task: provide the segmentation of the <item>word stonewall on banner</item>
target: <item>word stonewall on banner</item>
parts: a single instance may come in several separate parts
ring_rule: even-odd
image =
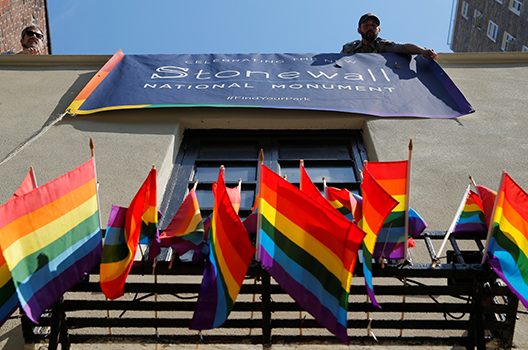
[[[395,54],[237,54],[139,55],[124,55],[120,50],[94,77],[81,92],[67,109],[70,114],[86,114],[115,109],[206,106],[211,107],[249,107],[336,111],[366,114],[384,117],[408,116],[434,118],[452,118],[474,112],[474,110],[448,76],[437,63],[421,57]]]

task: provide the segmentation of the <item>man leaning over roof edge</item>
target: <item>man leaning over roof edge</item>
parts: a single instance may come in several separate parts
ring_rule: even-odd
[[[372,13],[366,13],[359,19],[358,28],[358,33],[363,37],[359,40],[347,43],[343,47],[341,53],[400,53],[412,55],[415,54],[419,54],[431,60],[437,60],[438,54],[432,49],[427,49],[423,48],[418,45],[410,43],[399,43],[383,39],[378,37],[381,30],[379,27],[380,21],[378,17]]]
[[[30,25],[23,29],[20,42],[22,47],[21,51],[15,53],[11,51],[6,52],[1,54],[16,54],[16,55],[20,54],[37,55],[44,54],[43,34],[41,29],[35,25]]]

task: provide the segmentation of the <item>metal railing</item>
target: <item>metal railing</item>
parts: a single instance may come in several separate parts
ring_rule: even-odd
[[[106,300],[101,292],[97,270],[64,295],[63,299],[41,318],[38,327],[23,317],[23,330],[26,343],[48,342],[51,350],[62,344],[62,349],[68,349],[71,343],[156,343],[163,344],[194,343],[198,344],[223,343],[275,344],[280,343],[341,343],[338,339],[324,329],[289,297],[257,263],[251,264],[233,311],[220,329],[200,332],[188,329],[194,311],[204,266],[177,261],[170,270],[167,262],[157,262],[154,276],[152,264],[147,262],[135,262],[125,288],[126,295],[114,301]],[[367,300],[362,278],[354,278],[349,297],[348,330],[350,344],[376,345],[445,345],[484,348],[493,344],[505,348],[511,347],[518,303],[518,299],[507,287],[503,286],[489,267],[471,261],[482,252],[466,252],[458,250],[457,239],[474,239],[468,235],[452,238],[453,249],[448,254],[448,261],[431,268],[431,264],[375,264],[373,270],[375,290],[381,310]],[[421,237],[426,243],[432,258],[434,254],[431,241],[443,238],[443,232],[426,232]],[[355,275],[362,276],[361,264],[357,263]]]

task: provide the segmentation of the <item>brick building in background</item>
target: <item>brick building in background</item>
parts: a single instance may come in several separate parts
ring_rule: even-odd
[[[452,15],[454,22],[450,48],[455,52],[501,52],[528,51],[528,0],[453,0],[457,2],[456,9]]]
[[[26,26],[34,24],[38,26],[43,30],[44,38],[45,54],[52,54],[48,19],[47,4],[47,0],[0,0],[0,53],[11,51],[15,52],[20,51],[21,47],[20,42],[21,36],[21,32]]]

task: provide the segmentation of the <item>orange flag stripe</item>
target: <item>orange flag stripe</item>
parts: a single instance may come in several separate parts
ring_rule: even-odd
[[[401,195],[405,195],[406,193],[406,179],[398,179],[382,180],[378,180],[376,177],[376,180],[380,186],[386,190],[389,193],[394,196]]]
[[[528,239],[528,218],[523,217],[523,213],[525,215],[527,214],[522,212],[524,208],[520,208],[514,199],[512,204],[508,198],[504,198],[502,209],[502,214],[510,224],[516,228],[522,235]]]

